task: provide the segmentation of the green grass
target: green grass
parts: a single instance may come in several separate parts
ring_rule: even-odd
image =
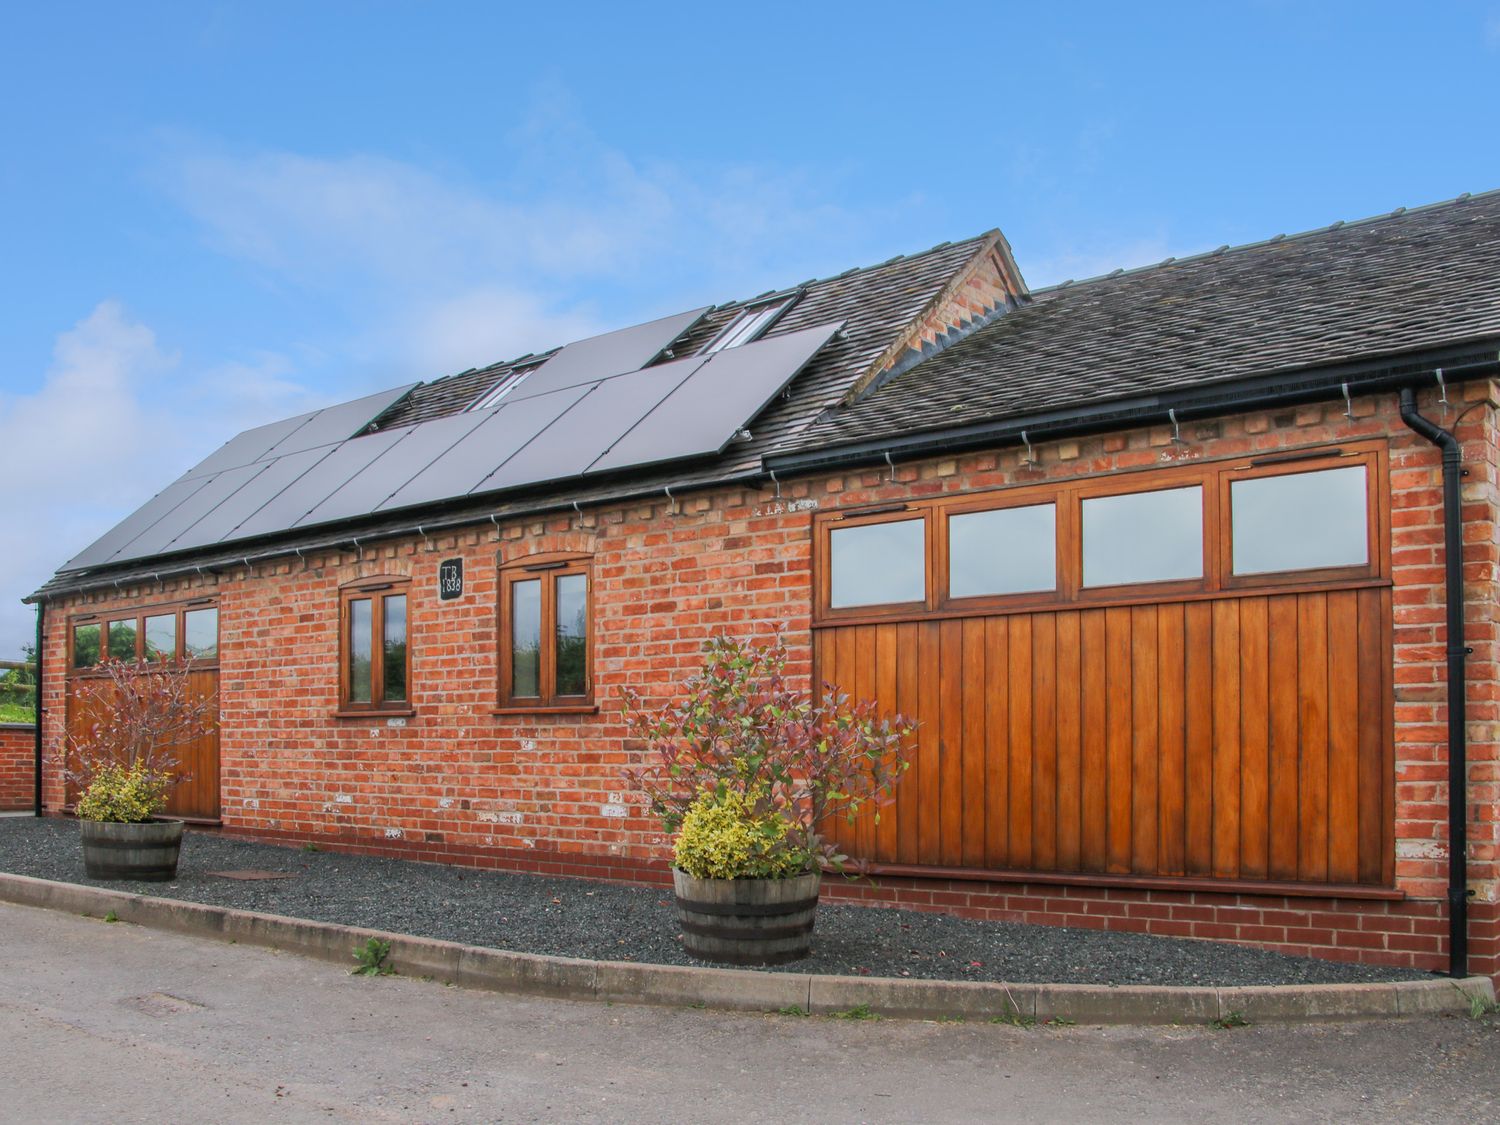
[[[829,1017],[833,1019],[862,1021],[877,1020],[881,1018],[878,1014],[872,1011],[868,1005],[862,1003],[845,1010],[829,1013]]]
[[[1209,1021],[1209,1026],[1216,1030],[1226,1030],[1249,1026],[1250,1021],[1237,1009],[1220,1018]]]
[[[33,708],[15,704],[0,704],[0,723],[19,723],[34,724],[37,719]]]

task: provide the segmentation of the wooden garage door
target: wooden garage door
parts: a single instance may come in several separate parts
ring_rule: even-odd
[[[1384,885],[1392,882],[1390,590],[1365,588],[910,622],[871,623],[823,629],[815,633],[816,674],[854,695],[921,721],[912,767],[878,825],[870,815],[832,830],[847,852],[886,865],[966,869]]]
[[[220,817],[220,777],[218,716],[218,608],[195,601],[173,605],[157,605],[120,613],[74,617],[69,623],[66,723],[70,742],[85,737],[100,708],[108,705],[107,682],[96,670],[100,659],[106,656],[124,660],[180,659],[189,662],[188,689],[198,700],[213,700],[213,726],[202,737],[172,750],[185,779],[173,789],[164,815],[193,820],[217,821]],[[66,800],[72,805],[77,795],[70,786]]]

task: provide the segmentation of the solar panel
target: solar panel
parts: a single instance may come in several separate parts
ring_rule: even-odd
[[[338,442],[352,437],[412,390],[417,384],[407,385],[248,430],[238,435],[186,473],[185,478],[196,478],[273,457]]]
[[[417,386],[413,383],[325,408],[315,413],[307,422],[268,450],[267,456],[279,456],[324,445],[334,444],[352,438]]]
[[[238,539],[279,532],[291,528],[409,433],[411,428],[402,428],[360,437],[334,447],[308,471],[233,530],[232,537]]]
[[[74,570],[259,536],[470,495],[721,452],[843,325],[820,326],[643,368],[703,314],[698,310],[569,345],[541,366],[497,408],[461,413],[375,434],[354,436],[413,388],[402,387],[244,432],[215,452],[63,567]]]
[[[488,418],[420,472],[378,508],[384,510],[463,496],[531,441],[542,439],[545,430],[590,390],[586,385],[500,406]]]
[[[411,428],[403,439],[396,443],[321,503],[295,526],[301,527],[370,513],[466,435],[491,417],[485,413],[466,413],[421,423]]]
[[[229,535],[241,524],[293,483],[330,452],[324,447],[291,454],[265,462],[264,469],[173,540],[169,549],[179,550],[216,543]]]
[[[698,357],[691,357],[598,382],[542,434],[472,489],[473,493],[560,479],[581,473],[620,437],[706,361]]]
[[[250,464],[266,455],[273,446],[287,438],[317,415],[317,410],[288,419],[247,430],[239,434],[184,474],[184,479],[210,476],[228,469]]]
[[[706,307],[568,344],[531,374],[506,397],[506,401],[519,400],[622,373],[637,371],[656,358],[678,338],[700,320],[708,309]]]
[[[116,553],[115,559],[137,558],[164,553],[175,549],[174,540],[204,517],[265,468],[264,464],[258,463],[225,470],[207,479],[201,487]]]
[[[183,478],[171,484],[60,568],[60,573],[103,564],[111,560],[119,551],[207,483],[208,477],[192,479]]]
[[[717,352],[587,468],[591,472],[618,470],[671,459],[720,453],[738,431],[750,423],[842,327],[841,321],[769,338]]]

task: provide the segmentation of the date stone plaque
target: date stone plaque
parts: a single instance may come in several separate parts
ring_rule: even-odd
[[[440,600],[450,600],[460,597],[463,592],[463,560],[458,558],[441,561],[440,566],[438,580]]]

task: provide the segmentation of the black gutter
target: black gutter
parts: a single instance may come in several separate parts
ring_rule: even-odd
[[[1408,386],[1400,391],[1400,414],[1408,427],[1441,450],[1443,488],[1447,657],[1449,866],[1448,894],[1450,927],[1449,944],[1449,975],[1456,978],[1467,977],[1467,881],[1466,658],[1471,650],[1464,644],[1464,599],[1462,559],[1461,477],[1467,472],[1461,468],[1461,446],[1455,435],[1421,415],[1416,408],[1414,391]]]
[[[1447,382],[1456,383],[1500,369],[1500,345],[1488,341],[1414,355],[1282,374],[1010,417],[1006,419],[848,443],[767,458],[766,466],[780,476],[883,463],[887,456],[913,458],[938,453],[1044,441],[1142,425],[1161,425],[1173,417],[1180,422],[1226,414],[1330,399],[1346,394],[1350,397],[1397,390],[1442,371]]]
[[[44,698],[43,658],[45,602],[38,601],[37,606],[36,635],[34,658],[34,677],[35,681],[34,698],[35,723],[34,736],[34,815],[40,818],[43,814],[43,756],[44,738],[43,734]]]

